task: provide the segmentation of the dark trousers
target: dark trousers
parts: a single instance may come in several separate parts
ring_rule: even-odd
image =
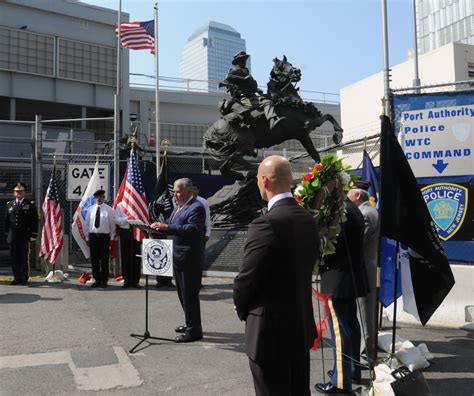
[[[91,233],[89,236],[89,242],[92,270],[95,281],[101,283],[105,283],[108,281],[109,273],[109,256],[110,234],[101,234]]]
[[[12,270],[15,281],[20,282],[27,282],[29,277],[28,272],[28,265],[29,243],[29,239],[22,239],[20,240],[14,240],[10,245],[10,253]]]
[[[194,337],[201,336],[202,332],[199,295],[202,275],[200,266],[195,265],[196,268],[181,270],[174,268],[174,275],[179,299],[183,308],[185,314],[186,330],[186,334]]]
[[[357,316],[357,307],[355,299],[329,299],[328,302],[330,313],[329,321],[328,322],[333,344],[334,363],[333,374],[331,381],[333,385],[341,389],[350,390],[352,385],[352,378],[360,378],[361,374],[360,367],[360,352],[361,334],[360,325]]]
[[[275,362],[264,363],[260,364],[249,358],[249,365],[252,373],[256,395],[259,396],[307,396],[311,395],[309,382],[310,380],[310,368],[309,349],[300,359],[294,360],[288,359],[288,361],[280,364],[279,368],[275,367]]]
[[[121,258],[122,276],[123,276],[125,285],[135,285],[139,284],[141,272],[141,261],[137,254],[140,254],[140,248],[141,244],[133,238],[133,233],[131,229],[120,228],[120,250]]]

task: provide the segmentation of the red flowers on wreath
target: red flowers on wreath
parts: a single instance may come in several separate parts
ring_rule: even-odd
[[[312,172],[317,172],[323,168],[323,165],[320,163],[318,163],[314,165],[312,169]]]
[[[310,181],[313,175],[311,174],[313,173],[306,173],[308,174],[304,175],[303,180],[304,182],[309,181]]]

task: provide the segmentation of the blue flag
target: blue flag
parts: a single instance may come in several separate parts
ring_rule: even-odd
[[[394,287],[396,259],[396,241],[383,237],[381,238],[380,273],[380,290],[379,299],[383,306],[387,307],[394,302]],[[380,188],[379,177],[377,172],[367,152],[364,149],[363,156],[363,161],[362,178],[372,183],[368,190],[370,203],[378,209],[379,204],[378,200]],[[401,271],[398,272],[397,291],[397,298],[401,296],[402,292]]]

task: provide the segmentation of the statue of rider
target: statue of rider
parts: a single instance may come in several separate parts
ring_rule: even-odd
[[[220,86],[227,86],[232,97],[232,101],[226,105],[230,106],[234,103],[238,103],[244,107],[243,111],[238,113],[245,113],[257,108],[263,107],[264,114],[269,123],[270,130],[274,129],[278,123],[284,119],[284,117],[278,117],[274,108],[272,101],[264,97],[262,91],[258,89],[256,80],[251,75],[245,63],[250,56],[244,51],[240,51],[234,55],[232,62],[234,66],[230,70]]]

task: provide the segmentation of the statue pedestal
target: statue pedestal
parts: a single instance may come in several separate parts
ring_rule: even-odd
[[[247,227],[249,223],[261,214],[261,209],[267,205],[261,198],[258,188],[256,178],[253,176],[244,181],[237,181],[232,185],[225,186],[208,199],[211,212],[211,222],[214,228],[238,228]]]
[[[205,258],[206,264],[205,270],[210,271],[220,271],[233,272],[238,273],[242,259],[242,255],[247,236],[247,228],[234,228],[230,229],[220,228],[212,228],[210,240],[208,242],[206,248],[206,254]]]

